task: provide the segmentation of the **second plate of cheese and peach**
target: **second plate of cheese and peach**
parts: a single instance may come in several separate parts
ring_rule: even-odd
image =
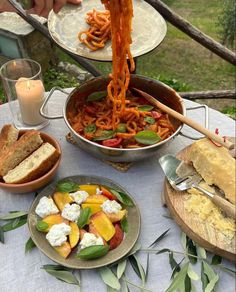
[[[137,205],[125,189],[108,179],[94,176],[76,176],[69,177],[49,186],[40,193],[33,203],[30,209],[28,219],[28,223],[32,239],[41,251],[45,253],[51,259],[67,267],[82,269],[86,269],[100,267],[117,261],[130,251],[138,238],[140,227],[140,214]]]

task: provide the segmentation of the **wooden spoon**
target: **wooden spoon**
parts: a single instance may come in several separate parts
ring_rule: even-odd
[[[131,89],[138,93],[148,101],[152,104],[154,105],[164,112],[170,115],[184,123],[211,139],[230,150],[234,148],[235,144],[212,132],[199,124],[191,119],[183,115],[158,101],[153,97],[147,93],[140,90],[136,88]]]

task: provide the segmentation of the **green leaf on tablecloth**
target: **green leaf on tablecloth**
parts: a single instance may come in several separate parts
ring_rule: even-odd
[[[145,276],[145,282],[147,282],[149,270],[149,261],[150,255],[148,252],[147,257],[146,265]]]
[[[131,200],[129,196],[128,196],[124,193],[119,191],[113,190],[115,189],[110,189],[111,193],[122,203],[125,205],[130,207],[134,206],[134,204],[132,200]]]
[[[144,269],[143,267],[136,256],[134,255],[133,255],[129,257],[129,260],[134,271],[137,275],[142,281],[143,285],[145,282],[145,278],[146,278]]]
[[[133,248],[131,250],[125,257],[126,258],[136,253],[141,249],[141,245],[139,244],[135,244]]]
[[[221,264],[222,260],[222,257],[217,255],[214,255],[212,258],[211,265],[216,265]]]
[[[158,237],[153,243],[149,245],[149,248],[153,246],[163,239],[169,231],[170,229],[171,228],[168,229],[165,231],[159,236]]]
[[[171,280],[172,279],[175,277],[176,273],[180,272],[181,268],[181,266],[180,266],[183,261],[185,258],[183,258],[175,267],[172,272],[171,276]]]
[[[117,278],[120,279],[124,273],[126,268],[127,260],[125,259],[123,259],[119,261],[117,267]]]
[[[121,286],[118,279],[111,270],[107,267],[104,267],[99,269],[99,273],[104,283],[108,286],[109,286],[114,289],[118,290],[122,287]]]
[[[221,265],[222,269],[226,271],[235,275],[236,277],[236,270],[233,270],[229,268],[225,267],[222,265],[222,267]]]
[[[128,221],[126,216],[124,216],[120,222],[121,226],[121,229],[124,231],[122,232],[128,233]]]
[[[66,270],[70,271],[70,269],[61,265],[46,264],[48,265],[43,265],[42,269],[47,270]]]
[[[29,213],[22,211],[12,211],[8,213],[8,214],[0,216],[0,220],[9,220],[21,217],[26,215]]]
[[[191,263],[194,264],[197,262],[197,251],[196,246],[192,240],[188,237],[186,237],[186,243],[187,253],[189,254],[188,256]],[[194,256],[191,256],[192,255]]]
[[[25,253],[29,252],[30,251],[34,248],[36,247],[36,246],[31,237],[30,237],[26,243],[25,246]]]
[[[187,239],[187,237],[185,233],[183,231],[181,234],[181,243],[184,249],[186,249]]]
[[[190,277],[189,277],[187,273],[185,279],[184,285],[185,284],[184,292],[191,292],[192,290],[192,286]]]
[[[173,252],[171,252],[173,251],[169,252],[169,263],[171,267],[172,271],[178,264],[174,258]]]
[[[2,226],[0,226],[0,242],[4,243],[4,232]]]
[[[60,269],[55,267],[55,270],[52,266],[54,265],[45,265],[41,268],[43,269],[48,273],[53,276],[60,280],[69,284],[71,284],[75,285],[80,286],[80,284],[79,282],[71,270],[69,270],[61,266],[60,265]],[[50,268],[48,267],[51,266]]]
[[[16,218],[12,220],[9,221],[9,222],[2,226],[3,231],[6,232],[13,230],[20,227],[25,224],[26,224],[27,220],[27,216],[26,215],[19,218]]]
[[[207,258],[206,251],[205,249],[197,245],[196,244],[197,250],[197,255],[203,259],[206,259]]]
[[[156,255],[168,252],[170,252],[170,249],[166,248],[159,250],[156,254]]]
[[[189,264],[189,262],[187,262],[182,268],[181,270],[176,276],[173,280],[171,284],[166,291],[167,292],[173,292],[177,290],[180,292],[185,292],[185,281]]]
[[[121,291],[116,289],[115,289],[109,286],[107,286],[107,292],[116,292]]]
[[[208,276],[205,274],[204,270],[203,261],[201,264],[201,278],[202,286],[202,290],[205,291],[205,289],[207,286],[209,282]]]
[[[187,273],[190,279],[195,280],[193,281],[198,281],[199,280],[199,276],[198,275],[193,269],[191,265],[189,265]]]
[[[125,283],[125,292],[130,292],[130,290],[126,282]]]
[[[219,275],[217,275],[214,271],[207,263],[208,262],[203,261],[202,263],[201,272],[201,277],[203,285],[203,290],[206,292],[211,292],[214,288],[219,279]]]

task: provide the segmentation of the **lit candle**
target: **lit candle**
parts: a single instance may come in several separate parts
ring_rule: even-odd
[[[19,78],[15,85],[17,96],[19,102],[22,119],[25,124],[32,125],[36,125],[41,123],[45,121],[46,120],[42,117],[41,117],[39,112],[40,108],[41,107],[44,100],[44,94],[45,92],[43,84],[41,80],[31,80],[27,78]]]

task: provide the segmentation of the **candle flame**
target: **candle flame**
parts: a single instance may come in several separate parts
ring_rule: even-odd
[[[13,64],[14,68],[16,65],[16,61],[14,59]]]
[[[30,90],[30,81],[28,79],[27,84],[27,89]]]

